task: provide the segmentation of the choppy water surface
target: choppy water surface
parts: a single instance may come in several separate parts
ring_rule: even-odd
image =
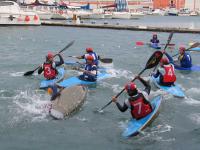
[[[129,112],[123,113],[119,112],[114,104],[110,105],[103,113],[96,113],[96,110],[110,101],[111,97],[121,90],[126,82],[130,80],[143,69],[147,60],[154,51],[146,46],[136,47],[134,42],[139,41],[149,42],[152,32],[142,32],[107,30],[80,28],[48,27],[1,27],[0,30],[0,61],[0,79],[0,83],[1,87],[0,92],[0,128],[0,149],[46,149],[51,150],[60,149],[79,149],[83,150],[94,149],[107,149],[111,150],[122,149],[152,149],[156,150],[165,149],[199,149],[200,129],[200,102],[199,93],[200,73],[183,73],[176,71],[178,77],[177,84],[181,86],[187,95],[184,99],[175,98],[159,90],[152,92],[152,97],[159,94],[163,95],[164,99],[159,117],[145,130],[139,136],[128,139],[123,139],[121,135],[130,117]],[[38,89],[40,81],[43,77],[35,75],[30,77],[24,77],[23,73],[33,69],[43,62],[46,53],[49,51],[57,52],[75,38],[75,44],[63,53],[65,60],[70,59],[66,56],[73,55],[78,55],[84,52],[85,47],[92,47],[103,57],[112,57],[115,63],[110,68],[113,77],[102,81],[94,87],[90,88],[87,98],[82,108],[72,116],[61,121],[54,120],[49,116],[45,107],[49,100],[49,96],[43,91]],[[188,44],[190,40],[198,41],[200,36],[197,34],[174,34],[172,41],[177,46],[180,44]],[[200,65],[200,53],[192,53],[193,63]],[[159,36],[161,43],[165,43],[169,33],[160,33]],[[120,96],[121,103],[126,98],[125,94]],[[142,76],[147,77],[150,71],[148,69]],[[73,72],[68,72],[69,76]],[[176,49],[173,54],[177,52]]]

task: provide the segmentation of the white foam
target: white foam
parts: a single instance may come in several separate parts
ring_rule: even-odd
[[[16,77],[23,76],[24,72],[13,72],[15,73],[10,73],[10,76]]]
[[[191,94],[191,95],[194,94],[198,94],[199,93],[199,89],[197,88],[191,88],[186,91],[188,94],[188,95]]]
[[[195,114],[191,114],[189,117],[193,122],[199,125],[200,125],[200,113],[193,113]]]
[[[188,103],[186,104],[197,106],[198,105],[199,107],[200,103],[200,100],[197,100],[190,97],[186,97],[188,98],[185,98],[185,103]]]
[[[50,104],[50,100],[44,100],[49,98],[47,98],[43,99],[41,94],[36,93],[32,91],[20,91],[14,98],[14,103],[15,103],[17,107],[16,108],[16,115],[19,117],[25,118],[27,117],[34,121],[46,120],[46,118],[48,114],[49,110],[48,105]]]
[[[77,120],[84,122],[88,121],[88,119],[84,117],[76,117]]]
[[[131,79],[133,78],[133,73],[131,71],[119,69],[119,70],[114,69],[110,69],[109,72],[112,76],[117,78],[124,77],[130,80]]]

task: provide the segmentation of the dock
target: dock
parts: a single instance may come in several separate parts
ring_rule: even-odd
[[[55,22],[51,21],[43,21],[41,24],[41,25],[46,26],[58,26],[69,27],[86,28],[106,29],[119,30],[123,30],[140,31],[145,31],[162,32],[167,32],[184,33],[193,33],[197,34],[200,33],[200,29],[187,28],[183,28],[167,27],[159,27],[141,26],[131,26],[127,25],[113,24],[108,24],[107,22],[103,24],[96,24],[95,22],[91,22],[91,24],[87,23],[78,23],[80,24],[72,23]]]

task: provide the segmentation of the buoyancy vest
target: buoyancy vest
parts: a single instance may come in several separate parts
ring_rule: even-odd
[[[57,70],[54,68],[53,68],[51,63],[44,63],[43,65],[44,73],[44,77],[47,79],[54,79],[55,78],[57,74]]]
[[[96,53],[94,52],[90,52],[84,55],[86,56],[84,56],[86,63],[87,61],[87,59],[86,59],[88,55],[89,55],[93,56],[94,60],[93,61],[96,66],[98,66],[98,57]]]
[[[163,76],[163,82],[175,82],[176,81],[176,77],[174,69],[174,66],[171,64],[167,64],[169,65],[164,65],[165,74]]]
[[[133,118],[137,119],[137,120],[142,118],[146,116],[150,113],[152,112],[152,108],[151,108],[150,104],[147,104],[143,101],[145,101],[144,95],[143,97],[142,93],[138,93],[140,94],[136,97],[131,97],[130,96],[129,101],[131,108],[131,114]]]

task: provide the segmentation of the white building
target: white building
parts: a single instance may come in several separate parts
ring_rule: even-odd
[[[189,8],[191,10],[200,10],[200,0],[185,0],[185,8]]]

